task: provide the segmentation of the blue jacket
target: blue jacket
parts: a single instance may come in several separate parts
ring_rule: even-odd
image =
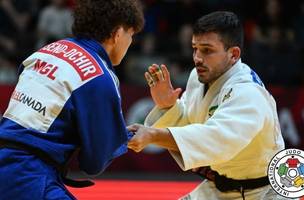
[[[84,38],[70,38],[52,43],[35,52],[22,63],[18,82],[12,95],[7,109],[0,124],[0,138],[20,142],[40,149],[46,152],[59,163],[64,163],[76,147],[82,147],[78,156],[80,169],[89,174],[96,174],[104,170],[113,159],[127,152],[127,146],[128,134],[122,114],[118,80],[115,74],[109,58],[103,47],[96,41]]]

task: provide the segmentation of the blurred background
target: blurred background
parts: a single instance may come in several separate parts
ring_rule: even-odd
[[[191,26],[200,16],[216,10],[227,10],[234,11],[242,20],[245,32],[245,45],[242,60],[254,69],[259,75],[266,86],[276,99],[282,131],[287,147],[304,149],[304,18],[304,0],[285,1],[281,0],[257,0],[253,1],[227,0],[143,0],[146,23],[144,31],[135,36],[133,44],[122,63],[116,68],[120,81],[123,100],[123,110],[127,124],[135,123],[142,123],[145,117],[153,105],[143,74],[149,65],[153,63],[166,63],[171,73],[174,86],[184,88],[190,71],[193,67],[191,42],[192,32]],[[72,12],[74,4],[73,0],[0,0],[0,117],[4,112],[17,79],[18,65],[35,50],[50,42],[71,36]],[[137,154],[131,152],[115,160],[109,168],[99,178],[137,179],[152,180],[200,180],[190,173],[181,172],[166,150],[150,146],[141,153]]]

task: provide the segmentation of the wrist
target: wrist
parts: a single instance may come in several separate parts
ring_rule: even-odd
[[[152,131],[150,133],[150,143],[152,144],[156,144],[157,142],[158,137],[159,133],[158,133],[160,129],[154,128],[152,128]]]
[[[175,101],[173,104],[167,105],[156,105],[158,109],[163,110],[167,110],[173,107],[176,103]]]
[[[171,108],[173,106],[160,106],[156,105],[156,107],[160,110],[167,110]]]
[[[150,137],[151,135],[150,141],[151,139],[151,143],[156,144],[157,144],[161,143],[164,137],[165,136],[171,133],[170,132],[167,128],[153,128],[153,132],[152,130]]]

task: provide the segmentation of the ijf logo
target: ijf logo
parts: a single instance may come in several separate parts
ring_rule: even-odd
[[[297,149],[285,149],[276,154],[272,159],[268,167],[268,177],[271,185],[274,190],[280,195],[285,197],[294,198],[298,198],[304,196],[304,151]]]

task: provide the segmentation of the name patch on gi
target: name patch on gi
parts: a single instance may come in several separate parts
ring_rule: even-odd
[[[57,71],[58,67],[58,66],[48,63],[39,59],[38,58],[34,66],[33,70],[41,74],[42,75],[44,75],[48,77],[49,79],[54,80],[56,79],[55,72]]]
[[[32,97],[22,92],[21,92],[14,90],[12,94],[11,99],[15,100],[23,104],[41,114],[44,116],[45,116],[46,110],[46,106],[45,106],[40,102]]]
[[[103,74],[102,70],[99,66],[97,62],[94,57],[89,54],[85,49],[74,43],[66,40],[62,40],[55,42],[48,45],[39,50],[38,52],[49,54],[61,59],[69,63],[77,72],[81,78],[82,82],[93,77]]]

